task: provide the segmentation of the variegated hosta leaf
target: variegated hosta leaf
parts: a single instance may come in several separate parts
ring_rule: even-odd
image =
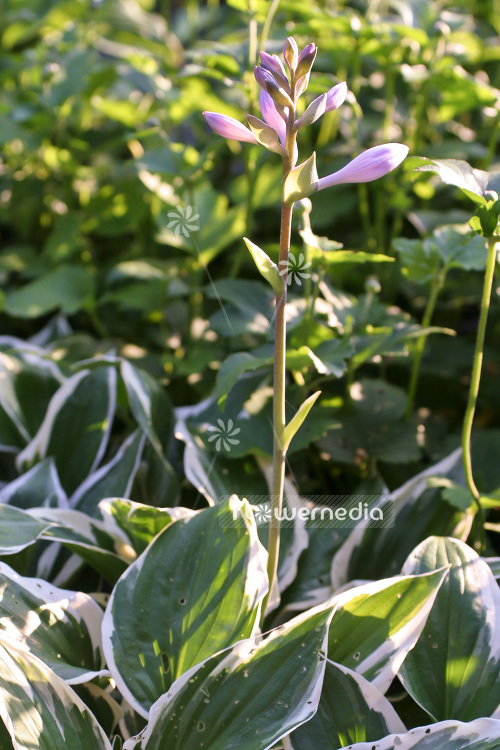
[[[103,614],[101,609],[88,594],[60,589],[41,579],[22,577],[4,563],[0,563],[0,634],[3,639],[7,638],[25,646],[70,685],[90,680],[100,674],[106,674],[101,647],[101,626]]]
[[[14,746],[12,742],[12,739],[3,721],[0,719],[0,747],[4,750],[14,750]]]
[[[378,579],[397,574],[412,549],[431,534],[462,535],[465,539],[470,529],[472,517],[455,509],[440,496],[441,490],[436,487],[428,488],[428,481],[431,477],[440,476],[448,477],[458,483],[463,483],[462,451],[459,448],[442,461],[417,475],[391,494],[389,499],[383,501],[381,507],[386,503],[394,503],[395,524],[386,528],[370,528],[356,527],[336,554],[332,566],[332,584],[335,590],[354,579]]]
[[[363,585],[347,591],[330,601],[338,605],[330,628],[328,644],[328,658],[361,674],[379,689],[382,693],[386,692],[406,656],[416,643],[423,629],[437,593],[446,575],[446,570],[439,570],[428,574],[387,579]]]
[[[500,750],[500,722],[492,719],[478,719],[469,723],[464,723],[457,721],[444,721],[425,727],[420,727],[403,734],[392,734],[377,742],[364,742],[349,746],[349,750]]]
[[[0,716],[9,731],[15,750],[60,750],[111,750],[110,742],[87,707],[70,687],[38,658],[23,648],[2,638],[0,642]]]
[[[0,493],[0,503],[7,503],[22,509],[27,509],[40,506],[53,507],[68,507],[68,500],[66,494],[61,486],[53,458],[47,458],[22,475],[5,486]]]
[[[189,518],[177,521],[159,534],[116,584],[107,607],[103,623],[103,645],[109,668],[122,694],[141,715],[147,716],[150,706],[167,690],[171,683],[193,666],[214,653],[252,635],[257,625],[261,602],[268,588],[265,555],[258,541],[256,528],[248,503],[233,497],[229,502],[202,511]]]
[[[124,710],[112,696],[110,691],[111,687],[108,679],[108,685],[102,678],[98,678],[93,681],[77,685],[73,685],[73,689],[88,707],[108,737],[112,737],[124,715]]]
[[[345,667],[328,660],[318,710],[315,716],[292,734],[285,742],[285,750],[336,750],[356,742],[361,742],[380,739],[391,733],[407,732],[405,727],[391,704],[377,688],[360,675]]]
[[[47,522],[43,535],[44,540],[62,543],[66,548],[74,552],[98,572],[107,581],[113,585],[124,571],[131,560],[137,556],[124,536],[114,537],[107,531],[103,522],[92,518],[86,514],[72,509],[51,509],[39,508],[30,510],[29,515],[31,521]],[[44,578],[49,574],[45,563]],[[38,573],[42,572],[39,567]]]
[[[101,500],[97,507],[99,517],[93,518],[79,511],[68,509],[31,509],[30,514],[40,520],[51,521],[54,525],[44,531],[44,539],[60,543],[78,555],[102,575],[105,580],[114,585],[127,566],[140,554],[159,531],[177,519],[192,515],[193,511],[183,508],[155,508],[119,498]],[[44,578],[49,574],[44,569]]]
[[[89,475],[78,488],[69,501],[71,506],[91,515],[95,515],[99,501],[108,497],[128,497],[139,466],[145,442],[145,434],[138,428],[123,444],[112,460]]]
[[[152,707],[146,729],[137,737],[126,741],[123,750],[197,750],[201,747],[211,750],[266,750],[287,734],[314,715],[319,701],[325,666],[325,651],[328,626],[332,613],[331,609],[306,613],[275,630],[266,638],[245,640],[195,666],[174,683],[167,694],[161,697]]]
[[[111,428],[116,403],[116,371],[114,367],[106,367],[91,371],[83,370],[76,373],[65,381],[52,397],[44,419],[36,435],[17,458],[18,468],[28,467],[39,460],[53,455],[62,486],[68,494],[72,493],[100,462],[105,452]]]
[[[282,598],[283,612],[304,611],[310,607],[317,606],[330,599],[332,594],[331,579],[331,560],[345,538],[346,530],[318,528],[312,525],[307,530],[309,540],[307,548],[303,550],[298,561],[297,574],[285,592]]]
[[[128,394],[130,408],[137,422],[150,441],[160,458],[165,461],[165,446],[173,431],[174,417],[171,403],[166,392],[156,380],[143,370],[133,366],[127,360],[123,360],[121,366],[121,375]]]
[[[158,508],[138,503],[122,498],[103,499],[99,504],[98,508],[104,529],[114,538],[123,542],[124,546],[129,545],[137,556],[143,552],[156,535],[168,525],[177,520],[194,516],[197,512],[183,507],[167,508]],[[118,544],[118,551],[122,547]]]
[[[43,418],[47,404],[60,384],[62,377],[56,364],[46,357],[45,353],[37,348],[32,348],[40,352],[41,356],[34,352],[30,355],[17,351],[6,353],[0,352],[0,378],[2,385],[0,392],[0,413],[14,429],[17,439],[14,444],[20,447],[26,445],[36,432]],[[16,348],[18,343],[21,347],[25,344],[20,340],[9,337],[2,337],[1,345]]]
[[[45,531],[51,526],[51,522],[42,519],[38,520],[22,510],[6,505],[0,504],[0,555],[7,555],[14,554],[33,544],[41,535]]]
[[[408,656],[400,672],[404,686],[416,701],[436,720],[456,719],[467,720],[492,715],[500,703],[500,589],[489,567],[470,547],[456,539],[432,537],[423,542],[412,552],[403,569],[406,574],[432,570],[443,565],[452,565],[439,592],[424,629],[414,649]]]
[[[186,422],[181,419],[177,421],[175,433],[177,438],[185,442],[184,457],[184,472],[187,479],[206,499],[209,505],[216,505],[222,498],[230,496],[234,492],[238,493],[238,487],[241,491],[240,495],[248,495],[266,492],[266,484],[262,476],[250,476],[243,470],[243,462],[239,460],[228,459],[223,456],[214,457],[213,453],[203,444],[198,436],[192,434]],[[178,412],[190,414],[190,407],[182,407]]]

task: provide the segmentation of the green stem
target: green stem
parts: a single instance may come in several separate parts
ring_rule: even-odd
[[[478,520],[480,527],[481,552],[484,548],[484,512],[479,500],[480,494],[474,482],[471,458],[471,435],[480,383],[483,358],[485,335],[492,288],[496,259],[496,246],[498,241],[498,237],[490,237],[488,241],[488,255],[481,306],[480,317],[478,327],[469,394],[463,426],[462,437],[463,462],[466,482],[469,489],[476,501]]]
[[[268,560],[269,594],[275,584],[277,577],[278,562],[280,543],[280,519],[282,508],[286,453],[283,449],[283,435],[285,427],[285,371],[286,349],[286,325],[285,312],[287,292],[285,283],[285,290],[276,297],[274,376],[273,429],[274,436],[273,453],[273,466],[271,496],[271,519],[269,531],[268,552]],[[282,210],[280,249],[280,260],[287,260],[289,248],[292,208]]]
[[[419,376],[421,363],[426,341],[426,334],[422,334],[417,341],[410,380],[405,415],[408,420],[411,416],[413,411]],[[446,266],[434,277],[431,290],[424,313],[422,320],[422,327],[427,328],[431,323],[439,294],[444,284],[448,268]]]
[[[284,284],[283,291],[276,295],[274,366],[273,427],[273,453],[271,499],[271,517],[268,544],[268,567],[269,589],[262,606],[262,623],[265,617],[269,597],[275,585],[277,586],[277,576],[280,542],[280,520],[282,509],[284,486],[286,451],[283,446],[283,435],[285,428],[286,342],[286,317],[285,313],[287,296],[287,273],[283,277]],[[293,206],[287,207],[282,200],[281,213],[279,259],[278,267],[287,268],[290,246]],[[293,156],[295,151],[296,134],[293,129],[294,113],[290,112],[287,128],[287,156],[283,161],[283,180],[294,166]]]

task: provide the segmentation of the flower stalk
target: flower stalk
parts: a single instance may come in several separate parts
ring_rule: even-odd
[[[488,254],[481,305],[480,316],[477,333],[470,387],[468,399],[463,426],[462,438],[463,461],[466,483],[476,502],[478,521],[480,532],[480,543],[481,551],[484,551],[484,514],[480,499],[480,493],[476,486],[473,476],[471,456],[471,435],[481,377],[484,349],[485,336],[495,268],[497,244],[499,239],[496,235],[488,238]]]
[[[319,391],[306,398],[288,425],[285,419],[286,358],[286,308],[293,206],[316,191],[338,184],[370,182],[390,172],[401,163],[408,153],[408,148],[401,144],[384,144],[366,150],[341,169],[320,179],[317,174],[315,153],[297,167],[297,135],[299,130],[317,121],[324,113],[337,109],[347,97],[346,83],[339,83],[310,103],[302,116],[296,116],[298,98],[306,91],[311,71],[317,52],[316,44],[309,43],[300,53],[294,38],[288,37],[283,49],[284,64],[277,55],[261,52],[260,65],[254,68],[255,78],[261,89],[259,101],[263,120],[247,114],[248,127],[232,117],[212,112],[204,112],[205,120],[215,132],[226,138],[260,145],[281,156],[283,163],[279,259],[277,265],[261,249],[248,239],[244,238],[260,273],[273,286],[276,296],[274,362],[273,431],[273,455],[271,489],[271,518],[268,543],[268,564],[269,590],[262,607],[262,623],[265,617],[269,598],[278,584],[277,574],[280,544],[280,518],[282,514],[286,456],[288,446],[319,395]]]
[[[286,450],[284,445],[286,376],[286,322],[287,278],[291,236],[293,205],[287,208],[282,197],[281,211],[280,234],[279,267],[284,268],[283,281],[283,290],[276,295],[274,359],[273,429],[273,457],[271,499],[271,516],[268,545],[268,574],[270,587],[262,609],[262,618],[265,617],[267,602],[272,590],[272,586],[277,582],[277,576],[280,542],[280,522],[283,500],[286,457]],[[296,132],[293,126],[293,111],[289,116],[286,143],[287,156],[283,161],[283,183],[293,167],[293,155],[296,149]]]

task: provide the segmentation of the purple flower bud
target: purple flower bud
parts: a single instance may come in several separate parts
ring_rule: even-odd
[[[307,88],[309,83],[310,74],[308,74],[303,76],[298,79],[296,86],[295,92],[297,98],[303,94]]]
[[[308,43],[310,44],[306,45],[299,55],[298,60],[298,64],[306,57],[312,53],[316,53],[317,51],[316,45],[313,43]]]
[[[256,144],[258,141],[250,130],[234,118],[221,114],[205,111],[203,114],[209,126],[218,134],[227,139],[232,140],[248,142]]]
[[[279,85],[271,73],[267,70],[258,66],[254,66],[254,74],[257,82],[262,89],[267,90],[267,85],[275,86],[275,87],[279,88]]]
[[[297,64],[298,58],[298,46],[293,37],[288,37],[285,43],[283,50],[284,57],[291,72],[294,72]]]
[[[299,56],[295,72],[296,78],[299,78],[309,73],[315,60],[317,52],[317,47],[313,44],[308,44],[302,51]]]
[[[260,106],[263,118],[267,124],[271,126],[277,133],[283,146],[286,142],[286,125],[276,109],[275,104],[271,96],[262,88],[260,96]]]
[[[370,148],[355,158],[343,168],[326,177],[319,179],[318,186],[319,190],[339,184],[371,182],[387,174],[398,166],[408,154],[408,147],[402,144],[389,143]]]
[[[288,87],[288,79],[284,68],[278,56],[276,55],[270,55],[264,51],[260,51],[261,67],[273,74],[278,82],[284,87]]]
[[[275,101],[282,106],[294,108],[294,104],[289,93],[288,81],[286,84],[288,91],[278,83],[272,74],[268,71],[260,67],[256,66],[254,68],[254,74],[257,81],[261,88],[266,91],[273,99]]]
[[[315,122],[326,110],[327,94],[323,94],[315,99],[307,108],[303,115],[299,119],[295,121],[294,129],[298,129],[306,125],[309,125]]]
[[[325,112],[331,111],[339,107],[344,101],[347,95],[347,86],[345,82],[338,84],[330,89],[327,93],[327,100],[326,105]]]
[[[277,54],[273,54],[272,57],[280,70],[281,74],[287,78],[287,74],[284,66],[281,60]]]

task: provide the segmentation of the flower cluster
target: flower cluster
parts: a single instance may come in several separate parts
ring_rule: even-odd
[[[287,171],[293,170],[297,159],[296,134],[300,128],[313,123],[326,112],[336,109],[344,102],[347,94],[346,83],[340,83],[312,101],[301,116],[297,117],[296,107],[298,99],[307,90],[311,69],[318,51],[314,44],[308,44],[300,53],[294,39],[289,37],[284,46],[284,65],[277,55],[271,55],[262,50],[260,54],[261,65],[254,68],[255,77],[261,89],[260,106],[263,120],[247,114],[248,127],[231,117],[213,112],[203,112],[205,119],[215,132],[228,139],[260,144],[281,155],[288,167]],[[315,164],[311,165],[308,189],[304,189],[303,195],[293,194],[295,200],[317,190],[343,183],[369,182],[383,176],[398,166],[408,154],[408,147],[402,144],[390,143],[370,148],[355,158],[343,168],[325,177],[317,179]]]

